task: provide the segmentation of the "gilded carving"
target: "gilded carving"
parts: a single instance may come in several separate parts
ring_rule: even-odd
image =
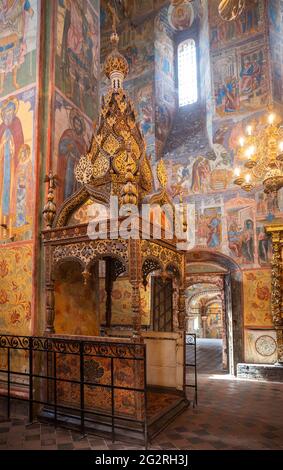
[[[168,180],[168,177],[165,164],[163,160],[160,160],[160,161],[157,166],[157,177],[160,184],[163,189],[166,188]]]
[[[110,166],[110,162],[108,158],[101,153],[99,153],[98,156],[92,165],[92,175],[95,179],[103,177],[109,170]]]
[[[177,252],[173,249],[169,249],[154,242],[144,240],[141,242],[142,256],[143,261],[147,258],[153,258],[158,259],[161,263],[164,271],[167,265],[173,264],[181,267],[182,263],[182,259],[183,255]]]
[[[283,364],[283,323],[282,310],[283,294],[282,271],[282,260],[283,238],[283,225],[275,225],[266,227],[267,233],[271,234],[273,251],[271,266],[272,270],[272,285],[271,308],[273,323],[276,331],[277,339],[277,344],[278,362]]]
[[[180,329],[184,327],[185,311],[185,296],[184,292],[185,264],[184,254],[178,251],[175,244],[160,240],[112,239],[89,240],[87,229],[87,216],[76,220],[73,214],[87,202],[97,201],[109,208],[111,195],[118,196],[120,206],[128,203],[139,205],[145,197],[151,194],[153,187],[153,176],[150,161],[146,154],[146,143],[137,120],[137,116],[133,104],[123,89],[123,81],[128,72],[127,60],[118,51],[118,36],[115,29],[111,37],[113,51],[106,59],[105,72],[111,81],[111,88],[102,101],[99,125],[93,137],[89,152],[81,157],[74,172],[77,180],[83,187],[63,204],[55,220],[50,222],[50,230],[43,232],[46,266],[46,333],[54,333],[54,271],[65,260],[77,260],[82,268],[82,275],[86,285],[90,279],[92,263],[104,257],[113,258],[109,276],[110,285],[121,273],[127,273],[132,289],[133,340],[141,341],[141,296],[142,282],[146,283],[146,275],[155,267],[160,266],[161,275],[177,277],[180,287],[179,312],[178,316]],[[169,197],[166,191],[167,181],[166,167],[161,161],[158,166],[157,173],[162,190],[162,199],[167,202]],[[109,321],[111,324],[111,289],[109,289],[107,300]],[[157,201],[160,205],[160,194]]]
[[[116,256],[121,259],[127,262],[128,257],[127,250],[127,241],[122,239],[118,240],[91,240],[87,242],[80,242],[63,245],[56,246],[54,250],[53,257],[53,262],[56,263],[64,259],[76,259],[82,262],[86,266],[90,263],[96,258],[98,258],[104,255],[108,255]]]

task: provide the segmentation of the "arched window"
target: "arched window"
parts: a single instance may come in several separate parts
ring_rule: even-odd
[[[194,39],[188,39],[179,44],[178,49],[178,73],[179,103],[179,107],[180,107],[197,102],[198,98],[197,70],[196,45]]]

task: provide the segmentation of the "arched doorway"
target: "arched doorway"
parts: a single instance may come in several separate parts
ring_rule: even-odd
[[[229,257],[220,253],[199,249],[188,252],[186,257],[187,321],[187,332],[194,332],[194,327],[199,327],[200,334],[218,336],[222,343],[222,361],[223,369],[234,375],[236,374],[237,364],[243,361],[243,327],[242,304],[242,274],[239,266]],[[199,320],[192,324],[193,316],[194,312],[198,316]]]

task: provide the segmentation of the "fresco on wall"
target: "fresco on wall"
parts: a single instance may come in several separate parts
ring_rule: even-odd
[[[92,4],[87,0],[80,1],[76,0],[58,0],[57,20],[56,69],[56,86],[77,106],[92,119],[96,116],[96,102],[98,91],[99,61],[99,31],[98,12],[94,9]]]
[[[126,80],[128,81],[145,73],[150,69],[153,70],[154,62],[154,19],[150,19],[145,21],[140,25],[133,29],[132,24],[125,24],[119,36],[119,51],[124,55],[128,62],[129,66],[129,75]],[[101,42],[101,64],[103,68],[104,61],[107,55],[111,50],[110,36],[111,34],[111,25],[109,22],[107,29],[103,31]],[[102,70],[101,76],[103,81],[103,88],[108,82]]]
[[[9,247],[1,245],[0,254],[0,328],[2,333],[7,334],[15,334],[28,335],[30,331],[32,292],[32,243],[20,244]]]
[[[129,281],[124,278],[119,278],[115,281],[112,293],[112,325],[133,325],[132,304],[132,287]],[[150,325],[150,289],[145,290],[141,290],[141,308],[142,312],[141,321],[142,325]],[[106,295],[104,286],[105,284],[105,279],[101,278],[100,281],[100,301],[103,306],[102,318],[105,318],[105,307]]]
[[[187,0],[176,0],[171,2],[168,11],[168,19],[170,24],[174,30],[180,31],[190,28],[193,23],[195,18],[195,14],[194,9],[191,3]]]
[[[187,162],[172,163],[172,184],[178,184],[184,189],[184,193],[188,196],[194,194],[200,194],[217,193],[227,189],[231,184],[232,170],[228,168],[227,162],[223,162],[227,155],[227,151],[218,157],[213,153],[211,153],[212,158],[205,157],[200,155],[194,158],[189,155],[187,157]]]
[[[255,330],[249,329],[245,331],[245,360],[250,363],[260,363],[273,364],[276,362],[277,358],[276,332],[272,330]]]
[[[140,124],[140,127],[146,141],[147,153],[149,155],[155,155],[155,138],[154,115],[155,111],[154,100],[153,76],[150,72],[139,77],[126,82],[125,87],[134,104],[135,109],[138,115],[137,119]]]
[[[176,106],[175,77],[174,46],[173,38],[169,36],[169,25],[164,23],[161,13],[157,16],[155,23],[156,34],[155,35],[155,98],[156,102],[155,115],[156,158],[162,157],[164,147],[166,143],[167,137],[171,129]]]
[[[54,145],[55,151],[53,155],[53,164],[56,169],[56,173],[59,177],[59,182],[57,190],[57,204],[59,205],[79,188],[79,186],[74,177],[74,168],[81,155],[86,154],[93,132],[93,128],[90,121],[76,108],[73,105],[57,92],[55,96]]]
[[[270,42],[271,62],[273,85],[273,89],[274,99],[280,103],[283,103],[283,41],[282,37],[283,29],[283,4],[282,0],[270,0],[268,3],[269,16],[270,34]]]
[[[249,111],[264,106],[267,102],[268,89],[269,89],[268,81],[269,79],[267,67],[267,59],[263,40],[255,41],[249,45],[246,44],[238,48],[234,48],[228,53],[219,55],[214,57],[213,66],[215,105],[217,115],[221,116],[240,112]]]
[[[272,326],[271,309],[271,270],[254,270],[252,271],[244,271],[243,274],[244,298],[244,322],[245,326]]]
[[[254,264],[257,260],[256,230],[255,211],[255,201],[245,198],[237,198],[235,199],[231,199],[225,204],[225,208],[227,228],[229,254],[240,264]]]
[[[265,15],[264,0],[250,0],[246,2],[246,6],[241,15],[233,21],[224,21],[220,16],[218,11],[219,1],[217,0],[208,1],[209,11],[210,35],[210,42],[212,49],[219,49],[230,44],[231,42],[235,43],[235,41],[242,40],[264,31],[264,17]]]
[[[36,49],[37,27],[37,14],[38,4],[37,0],[5,0],[0,3],[0,96],[15,92],[19,89],[35,81],[36,71]]]
[[[155,111],[154,94],[154,18],[149,18],[134,28],[129,22],[123,23],[123,28],[119,33],[120,37],[119,46],[119,51],[124,55],[128,62],[129,66],[129,74],[123,86],[128,92],[138,114],[138,120],[141,124],[141,128],[146,140],[148,154],[155,155],[155,141],[154,118]],[[103,67],[106,56],[110,53],[111,49],[110,39],[111,29],[111,23],[109,20],[109,15],[104,4],[102,11],[105,18],[104,27],[101,37],[101,93],[105,94],[109,86],[109,82],[104,73]],[[140,8],[144,9],[145,5]]]
[[[221,247],[222,239],[222,211],[221,207],[206,208],[202,211],[197,212],[196,225],[196,242],[197,246],[205,246],[205,247],[218,249]]]
[[[257,236],[258,252],[258,256],[259,264],[263,266],[265,266],[270,265],[272,258],[272,243],[271,239],[266,233],[265,229],[265,225],[261,223],[257,223]]]
[[[33,151],[34,129],[35,90],[34,88],[10,97],[0,103],[0,217],[1,223],[7,227],[6,233],[0,232],[0,239],[7,238],[11,241],[17,241],[25,239],[30,239],[32,235],[32,214],[34,202],[33,190],[34,178],[34,158]]]
[[[95,336],[99,335],[99,315],[96,308],[95,295],[94,290],[90,290],[89,286],[84,286],[84,281],[82,275],[81,268],[78,264],[72,263],[66,263],[60,270],[60,277],[55,283],[55,330],[57,334],[81,335],[90,336]]]

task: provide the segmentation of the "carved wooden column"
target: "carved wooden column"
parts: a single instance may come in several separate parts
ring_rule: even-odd
[[[132,301],[133,323],[133,338],[141,339],[141,296],[142,274],[142,260],[141,251],[140,240],[131,239],[128,244],[129,254],[129,274],[130,282],[132,286]]]
[[[271,234],[273,252],[271,265],[272,267],[272,286],[271,309],[273,322],[277,337],[277,347],[278,363],[283,366],[283,318],[282,314],[283,308],[283,297],[282,274],[282,261],[283,239],[283,225],[274,225],[266,227],[267,233]]]
[[[180,280],[179,299],[178,298],[179,308],[179,316],[178,314],[179,328],[180,330],[185,331],[186,329],[186,288],[185,284],[186,280],[186,269],[185,256],[183,255],[181,259],[180,266],[180,272],[181,276]]]
[[[55,333],[54,323],[55,317],[55,301],[54,282],[49,282],[51,283],[46,284],[46,319],[45,334],[51,334]]]
[[[52,271],[52,247],[46,247],[45,252],[46,271],[45,276],[46,307],[46,315],[45,334],[51,334],[55,333],[54,323],[55,317],[55,294],[54,290],[55,288],[53,276]],[[47,201],[44,207],[43,211],[43,215],[47,229],[51,231],[56,214],[56,207],[54,191],[56,187],[56,183],[57,177],[53,175],[52,170],[46,176],[44,181],[48,184],[48,194]]]
[[[55,332],[54,324],[55,316],[55,285],[54,280],[52,274],[52,248],[47,246],[45,250],[46,268],[46,279],[45,284],[46,298],[45,303],[46,301],[46,315],[45,334],[54,334]]]
[[[179,329],[184,331],[185,327],[186,307],[186,290],[182,285],[179,290],[179,313],[178,317],[179,323]]]
[[[113,284],[112,263],[112,259],[107,259],[106,262],[106,272],[105,281],[106,301],[106,328],[110,328],[111,326],[112,314],[112,296]]]
[[[173,297],[172,301],[173,309],[173,331],[177,331],[179,327],[179,323],[178,314],[179,310],[178,306],[178,302],[179,294],[178,295],[179,289],[176,280],[177,279],[173,279]]]

